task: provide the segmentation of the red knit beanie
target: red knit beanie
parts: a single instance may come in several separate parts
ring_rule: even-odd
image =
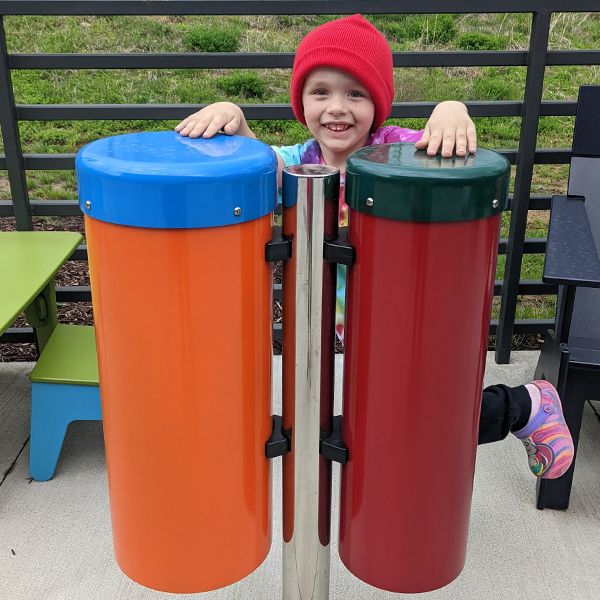
[[[302,101],[303,84],[310,72],[319,67],[334,68],[347,72],[364,85],[368,91],[375,105],[375,113],[371,131],[377,130],[389,115],[394,96],[393,65],[391,50],[383,34],[379,31],[361,15],[357,14],[326,23],[309,32],[301,41],[296,52],[291,80],[290,94],[292,107],[296,117],[301,123],[306,124]]]

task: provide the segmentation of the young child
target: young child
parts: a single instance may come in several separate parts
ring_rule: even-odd
[[[394,95],[393,67],[391,50],[383,34],[359,14],[332,21],[316,28],[303,38],[296,51],[290,87],[291,104],[296,118],[308,128],[313,137],[303,144],[273,148],[277,155],[280,179],[282,168],[297,164],[326,164],[337,168],[341,171],[340,214],[341,226],[347,222],[347,206],[343,199],[346,159],[362,146],[396,142],[415,142],[415,147],[432,156],[439,153],[448,158],[454,152],[460,156],[476,152],[476,130],[465,105],[459,102],[442,102],[435,107],[423,131],[415,131],[394,126],[381,126],[389,115]],[[559,397],[553,386],[545,381],[535,381],[529,384],[512,388],[502,385],[488,387],[483,392],[479,437],[480,444],[501,440],[510,432],[523,441],[527,451],[530,468],[536,477],[553,478],[561,476],[570,466],[574,452],[571,436],[564,419]],[[255,138],[240,108],[230,102],[219,102],[206,107],[183,120],[175,129],[183,136],[209,138],[220,132]],[[342,342],[345,293],[345,270],[338,268],[338,288],[336,330]]]

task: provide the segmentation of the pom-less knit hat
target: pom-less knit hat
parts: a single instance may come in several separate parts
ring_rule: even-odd
[[[334,68],[349,73],[366,87],[374,103],[375,113],[371,131],[377,130],[389,115],[394,96],[393,67],[391,50],[383,34],[379,31],[361,15],[357,14],[326,23],[309,32],[301,41],[296,52],[292,73],[290,93],[292,107],[296,117],[301,123],[306,124],[302,102],[302,93],[304,82],[310,72],[319,67]]]

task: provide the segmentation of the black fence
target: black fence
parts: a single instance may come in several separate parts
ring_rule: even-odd
[[[508,238],[501,240],[499,251],[506,254],[505,279],[496,282],[494,293],[502,298],[499,319],[490,323],[490,333],[496,336],[496,362],[509,362],[512,336],[518,334],[543,333],[554,321],[550,319],[515,320],[518,295],[555,295],[556,288],[535,280],[520,280],[522,258],[525,253],[545,253],[545,239],[525,239],[528,210],[549,210],[550,196],[530,196],[533,170],[535,164],[567,164],[570,159],[570,149],[536,149],[538,121],[541,116],[575,116],[576,101],[542,101],[545,67],[557,65],[600,65],[600,50],[548,50],[552,13],[579,12],[600,12],[600,0],[498,0],[491,4],[473,0],[454,0],[450,6],[447,0],[328,0],[102,0],[0,0],[0,123],[5,153],[0,156],[0,169],[8,172],[12,200],[0,202],[0,216],[15,216],[18,230],[32,229],[32,216],[81,215],[76,201],[30,201],[25,174],[27,170],[62,170],[74,168],[74,154],[23,154],[19,135],[19,121],[134,119],[180,119],[198,109],[198,105],[71,105],[18,105],[14,100],[11,72],[18,69],[203,69],[292,68],[293,53],[186,53],[92,54],[8,54],[2,17],[10,15],[280,15],[351,14],[357,12],[372,14],[498,13],[526,13],[532,15],[529,49],[524,51],[394,52],[394,67],[522,66],[527,69],[523,101],[466,102],[473,117],[521,117],[519,148],[501,151],[516,168],[514,192],[510,200],[511,218]],[[253,104],[242,107],[248,119],[294,119],[289,104]],[[394,103],[391,116],[397,118],[428,117],[436,103]],[[58,288],[58,302],[91,301],[89,288]],[[25,328],[12,328],[0,341],[32,341],[32,331]],[[72,260],[87,260],[86,248],[82,246],[73,254]]]

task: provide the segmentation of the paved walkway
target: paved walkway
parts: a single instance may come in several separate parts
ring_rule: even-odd
[[[101,430],[100,423],[76,423],[70,429],[55,478],[47,483],[32,482],[27,478],[29,390],[26,375],[32,364],[0,364],[0,579],[0,600],[155,600],[181,598],[216,600],[276,600],[281,598],[280,483],[280,459],[274,462],[274,534],[272,551],[264,564],[245,580],[226,589],[210,593],[182,596],[153,592],[134,583],[122,574],[113,560]],[[600,421],[589,404],[586,408],[570,509],[565,512],[534,509],[534,479],[529,472],[523,447],[515,438],[480,448],[478,453],[468,558],[463,574],[452,584],[438,591],[419,596],[425,600],[504,600],[538,598],[542,600],[598,600],[600,596]],[[374,589],[348,574],[337,556],[334,530],[332,551],[331,600],[386,600],[410,598]],[[514,352],[512,365],[497,366],[489,354],[486,383],[518,384],[530,380],[538,353]],[[280,403],[280,362],[276,356],[274,381],[275,411]],[[339,481],[336,467],[334,485]],[[593,404],[600,413],[600,403]]]

